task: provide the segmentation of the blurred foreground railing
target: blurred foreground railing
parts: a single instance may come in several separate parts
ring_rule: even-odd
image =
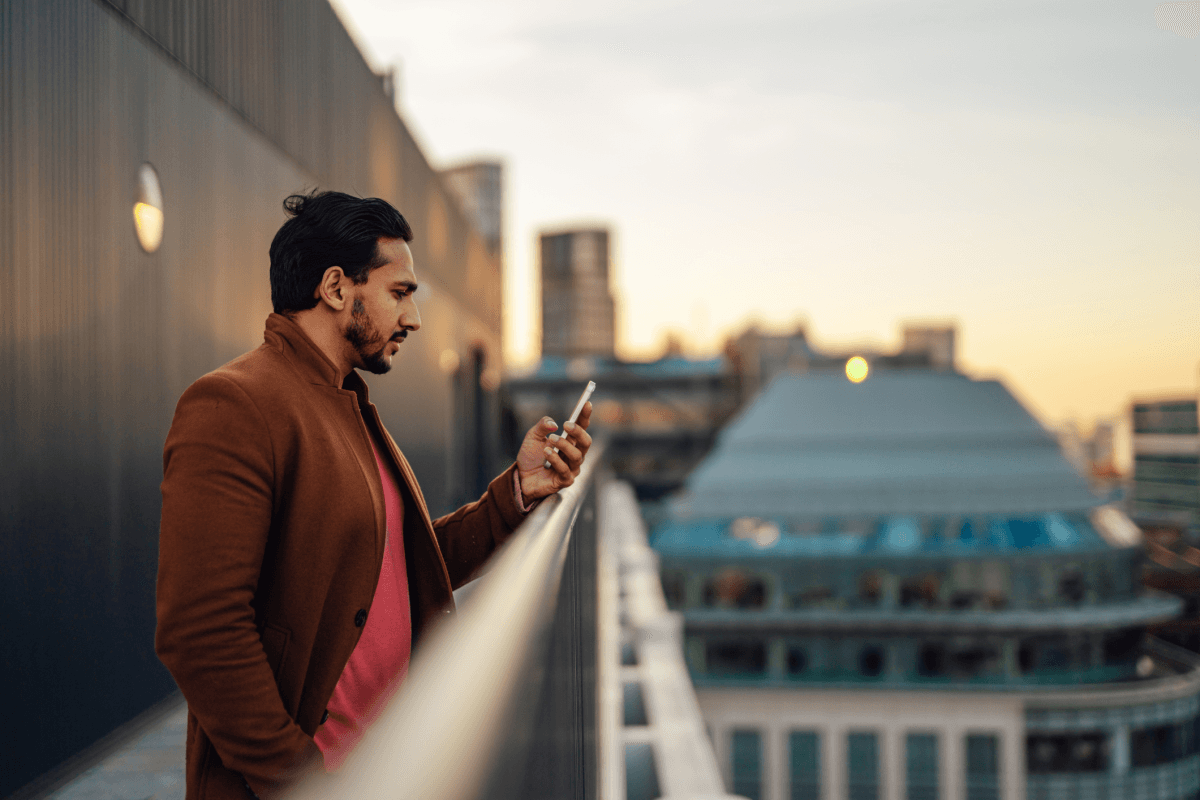
[[[631,487],[599,476],[600,448],[595,446],[577,483],[537,509],[500,552],[457,613],[422,645],[400,690],[338,774],[313,778],[293,792],[290,800],[400,798],[428,800],[473,800],[479,798],[638,800],[723,797],[725,793],[681,653],[679,616],[665,609],[655,554],[650,550]]]
[[[431,635],[415,656],[404,685],[338,773],[312,779],[297,789],[292,798],[463,800],[470,798],[596,798],[595,675],[595,477],[602,452],[595,446],[575,484],[539,506],[503,548],[456,615]]]

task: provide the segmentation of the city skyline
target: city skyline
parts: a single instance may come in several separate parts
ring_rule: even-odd
[[[755,321],[781,331],[803,320],[818,345],[893,348],[901,322],[920,320],[957,322],[962,367],[973,375],[1002,377],[1046,424],[1124,418],[1132,398],[1195,392],[1200,375],[1200,151],[1200,105],[1189,88],[1200,74],[1200,42],[1157,28],[1152,3],[1102,9],[1086,3],[944,6],[932,3],[757,4],[734,11],[716,3],[620,3],[573,9],[531,0],[495,6],[465,0],[385,4],[368,0],[337,0],[335,6],[377,70],[398,65],[398,106],[430,159],[447,164],[483,153],[506,160],[506,355],[509,366],[529,365],[538,353],[537,236],[542,228],[596,222],[611,227],[619,353],[638,359],[658,354],[669,331],[679,332],[691,353],[716,353],[725,337]]]

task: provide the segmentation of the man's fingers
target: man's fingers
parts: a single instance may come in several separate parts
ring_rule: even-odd
[[[570,485],[573,481],[573,476],[569,466],[560,453],[555,452],[552,447],[545,447],[544,452],[546,461],[550,463],[550,469],[557,473],[558,477],[558,482],[564,487]]]
[[[581,454],[585,454],[592,443],[592,439],[583,425],[568,423],[566,428],[566,432],[570,438],[580,450]]]
[[[587,401],[577,420],[577,423],[580,427],[585,429],[589,426],[591,413],[593,407],[591,401]]]
[[[551,418],[547,416],[531,429],[530,433],[539,441],[546,441],[549,435],[554,433],[558,427],[557,423]]]
[[[557,448],[559,451],[569,463],[581,462],[583,457],[582,453],[575,443],[566,437],[560,438],[552,435],[548,441],[551,447]]]

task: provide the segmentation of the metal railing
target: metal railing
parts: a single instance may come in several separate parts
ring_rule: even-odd
[[[595,477],[602,452],[595,446],[574,485],[543,502],[507,542],[456,615],[431,634],[415,656],[404,684],[337,774],[313,777],[294,791],[294,800],[323,798],[453,800],[482,797],[592,798],[596,797],[595,672]]]

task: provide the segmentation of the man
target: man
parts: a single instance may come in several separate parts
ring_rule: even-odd
[[[330,192],[287,198],[289,216],[269,249],[273,305],[262,346],[197,380],[181,397],[165,446],[155,649],[189,702],[185,776],[189,800],[273,795],[306,770],[336,767],[404,676],[413,644],[453,607],[452,590],[469,580],[537,501],[574,482],[589,447],[590,404],[561,441],[548,417],[527,433],[515,464],[495,479],[481,499],[433,522],[411,469],[380,421],[357,369],[384,374],[409,333],[419,329],[411,228],[386,201]]]

